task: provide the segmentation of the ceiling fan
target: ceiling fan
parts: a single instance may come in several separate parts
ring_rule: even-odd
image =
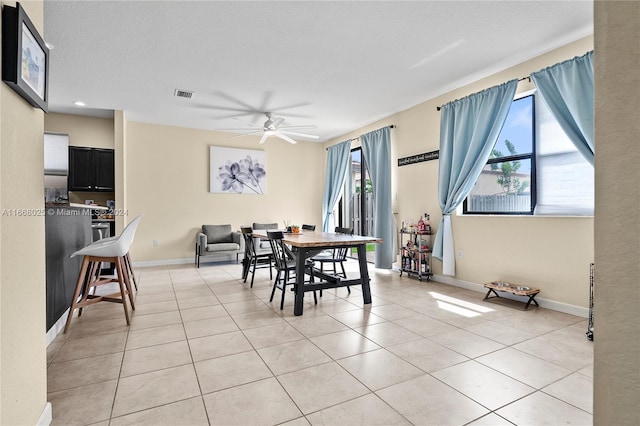
[[[318,139],[319,136],[296,131],[302,129],[311,129],[317,127],[313,125],[301,125],[295,126],[283,125],[285,119],[281,117],[275,117],[269,112],[265,112],[267,119],[261,126],[235,118],[235,119],[243,122],[251,127],[240,129],[226,129],[229,130],[250,130],[250,131],[233,137],[235,138],[248,135],[262,133],[262,136],[258,144],[263,144],[270,136],[274,136],[293,144],[298,143],[290,136],[295,136],[313,139]]]

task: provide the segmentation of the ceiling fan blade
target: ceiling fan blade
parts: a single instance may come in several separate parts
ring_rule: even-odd
[[[261,130],[257,130],[255,131],[247,132],[233,136],[230,138],[228,139],[234,139],[250,135],[252,135],[256,134],[261,133]]]
[[[264,132],[259,142],[259,144],[263,144],[271,135],[272,134],[268,132]]]
[[[308,134],[290,131],[288,130],[279,129],[279,131],[280,133],[290,135],[304,137],[308,138],[317,139],[320,137],[316,135],[314,135]]]
[[[280,126],[279,129],[314,129],[318,127],[315,125],[288,125],[286,126]]]
[[[296,141],[284,134],[280,132],[275,132],[274,135],[292,144],[296,144],[298,142]]]

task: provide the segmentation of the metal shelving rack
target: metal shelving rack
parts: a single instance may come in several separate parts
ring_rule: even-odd
[[[400,277],[405,271],[409,276],[416,275],[421,282],[424,277],[428,282],[433,274],[431,267],[431,255],[432,251],[431,236],[431,232],[424,232],[400,230],[400,240],[401,258]]]
[[[588,326],[586,334],[588,339],[593,342],[594,338],[594,311],[593,313],[594,305],[594,263],[590,263],[590,292],[589,309]]]

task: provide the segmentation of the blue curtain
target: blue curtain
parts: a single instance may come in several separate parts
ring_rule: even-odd
[[[333,232],[333,229],[330,229],[330,221],[332,213],[341,193],[342,186],[344,185],[346,173],[349,166],[351,139],[328,148],[327,165],[325,180],[325,184],[322,207],[322,232]]]
[[[444,105],[441,110],[438,195],[442,214],[442,218],[437,232],[432,256],[443,261],[443,275],[455,275],[455,259],[450,215],[466,197],[476,182],[489,157],[504,124],[516,91],[517,79],[505,83]]]
[[[394,231],[391,201],[391,158],[390,127],[385,127],[360,136],[362,147],[363,155],[372,184],[374,200],[373,225],[373,236],[384,239],[383,243],[377,244],[375,252],[375,267],[385,269],[391,269],[393,261],[393,245]]]
[[[593,50],[584,55],[560,63],[531,74],[531,77],[544,101],[561,127],[582,155],[593,165],[594,161],[594,85]]]

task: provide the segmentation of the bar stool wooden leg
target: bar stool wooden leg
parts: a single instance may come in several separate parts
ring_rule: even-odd
[[[128,311],[126,304],[126,294],[127,290],[125,289],[124,278],[124,272],[122,266],[121,258],[115,258],[117,273],[118,278],[117,279],[119,285],[121,298],[122,298],[122,303],[125,315],[127,325],[130,325],[130,321]]]
[[[74,311],[76,307],[82,290],[86,282],[87,278],[89,263],[89,259],[86,255],[83,259],[81,268],[71,304],[67,319],[63,333],[66,333],[68,329],[73,316]],[[85,288],[85,292],[87,291]]]
[[[125,256],[125,258],[127,266],[128,272],[129,270],[136,292],[138,289],[136,279],[134,273],[130,256],[129,251]]]
[[[133,296],[133,292],[131,286],[131,281],[128,268],[126,264],[126,257],[117,258],[120,263],[123,273],[123,277],[122,277],[126,287],[129,298],[130,305],[132,310],[135,310],[135,305]]]

